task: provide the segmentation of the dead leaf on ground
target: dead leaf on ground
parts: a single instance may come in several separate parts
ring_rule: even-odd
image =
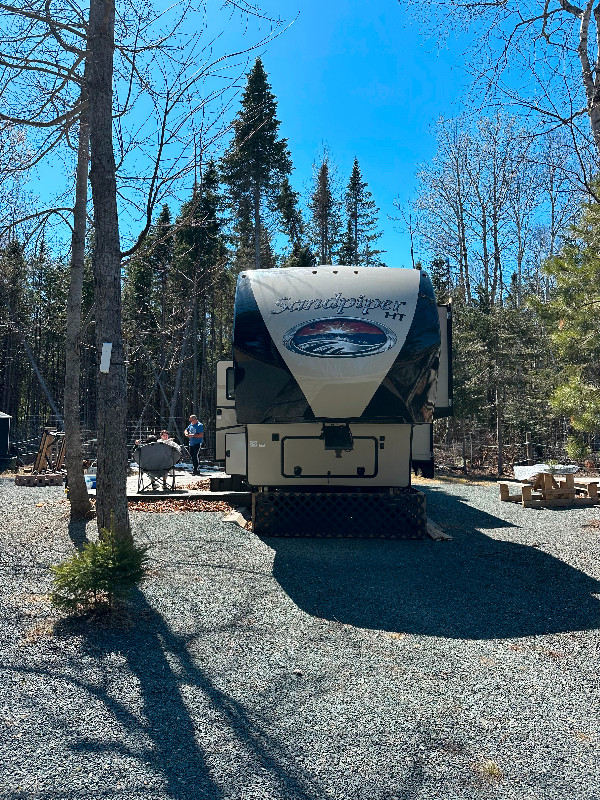
[[[229,513],[234,510],[231,505],[223,501],[213,501],[197,499],[184,500],[174,499],[173,500],[165,499],[166,500],[144,501],[129,502],[129,510],[134,511],[149,513],[173,513],[202,512],[218,512]]]
[[[581,741],[586,742],[590,742],[591,740],[591,735],[580,731],[575,731],[575,736]]]
[[[28,644],[34,644],[42,639],[52,638],[54,634],[54,621],[50,619],[47,619],[38,623],[24,633],[24,642]]]
[[[210,491],[210,478],[206,478],[190,483],[181,487],[191,491]]]

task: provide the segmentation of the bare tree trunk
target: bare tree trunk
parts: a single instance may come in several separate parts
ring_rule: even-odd
[[[490,285],[489,262],[488,244],[487,239],[488,235],[487,226],[487,219],[485,207],[482,201],[482,217],[481,221],[482,235],[482,244],[483,252],[482,256],[483,260],[484,289],[486,300],[486,302],[489,302],[490,296]]]
[[[202,420],[206,426],[206,414],[205,410],[206,396],[207,366],[207,351],[208,335],[207,312],[208,301],[207,293],[212,291],[210,289],[205,292],[203,299],[203,322],[202,326],[201,355],[202,363],[200,389],[200,412],[202,415]],[[211,313],[211,321],[213,316]],[[203,443],[206,447],[206,442]]]
[[[82,294],[83,286],[87,206],[87,194],[89,159],[89,128],[87,110],[80,115],[75,205],[74,209],[70,277],[67,311],[65,343],[65,376],[64,399],[65,459],[72,519],[81,518],[90,511],[91,507],[83,473],[80,416],[80,381],[81,363],[80,350]],[[82,101],[85,101],[85,87],[82,92]]]
[[[525,239],[525,234],[523,230],[523,223],[519,213],[515,213],[515,223],[517,238],[517,271],[516,304],[517,308],[521,308],[522,290],[523,280],[522,282],[523,261],[525,257],[526,246]]]
[[[499,293],[499,305],[503,306],[502,277],[501,258],[499,238],[499,225],[496,210],[491,217],[492,227],[493,255],[493,271],[491,287],[491,306],[495,305],[497,296]]]
[[[126,488],[127,466],[126,431],[126,381],[121,320],[121,259],[116,194],[116,172],[113,145],[112,115],[113,109],[113,66],[115,9],[114,0],[91,0],[88,33],[88,55],[90,66],[88,85],[91,165],[90,176],[94,209],[95,244],[93,257],[96,321],[96,343],[99,363],[104,343],[110,343],[112,348],[109,371],[98,375],[98,394],[97,398],[98,428],[97,518],[99,529],[112,527],[116,534],[123,537],[130,536]]]
[[[600,152],[600,105],[598,101],[598,67],[600,59],[600,47],[598,43],[598,33],[600,26],[600,8],[591,0],[587,0],[584,9],[568,2],[561,0],[560,4],[566,11],[580,18],[579,42],[577,50],[582,70],[582,80],[587,99],[587,106],[590,123],[597,151]],[[590,63],[589,30],[592,14],[594,18],[592,40],[595,38],[596,59],[594,63]]]
[[[198,299],[195,295],[194,302],[193,327],[193,365],[192,388],[192,407],[195,413],[199,414],[198,407],[198,331]],[[200,397],[202,397],[202,393],[200,393]]]
[[[165,373],[166,361],[165,338],[166,340],[166,292],[167,274],[164,265],[161,271],[161,306],[160,329],[159,360],[160,374],[162,377]],[[163,419],[166,414],[168,406],[163,393],[160,398],[160,415]]]
[[[189,316],[186,322],[186,326],[184,331],[177,371],[171,401],[169,408],[169,419],[168,430],[176,429],[175,411],[180,394],[185,358],[189,340],[193,332],[193,312],[190,312]],[[194,287],[194,302],[197,303],[196,294],[196,287]],[[197,413],[195,409],[192,413]]]
[[[465,210],[463,194],[461,173],[458,161],[457,159],[455,164],[456,174],[457,196],[457,230],[459,242],[459,262],[466,304],[471,304],[471,293],[469,269],[467,240],[465,218]]]

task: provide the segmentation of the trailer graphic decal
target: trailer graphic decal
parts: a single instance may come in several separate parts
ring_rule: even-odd
[[[393,348],[397,341],[396,335],[386,327],[359,319],[342,317],[314,320],[298,324],[286,332],[283,337],[283,344],[290,351],[302,355],[323,358],[354,358],[374,355]]]
[[[248,271],[240,275],[236,299],[238,322],[234,338],[241,350],[252,359],[255,345],[251,313],[257,307],[271,342],[267,349],[276,348],[315,416],[319,418],[360,418],[398,357],[410,331],[419,298],[420,270],[373,267],[365,269],[333,265],[314,269],[292,268]],[[255,373],[259,381],[269,380],[263,355],[256,352],[256,361],[247,361],[249,369],[260,362],[261,378]],[[286,396],[287,388],[279,386],[273,398],[273,408],[278,407],[275,397]]]

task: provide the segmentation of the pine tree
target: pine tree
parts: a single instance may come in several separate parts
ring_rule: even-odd
[[[0,395],[1,409],[18,420],[23,387],[28,373],[28,368],[20,344],[20,333],[27,328],[29,319],[28,315],[29,301],[27,286],[27,266],[22,245],[14,239],[0,253],[0,328],[2,351],[2,377]]]
[[[347,230],[343,245],[344,258],[349,259],[344,262],[352,265],[373,266],[384,266],[378,256],[385,251],[374,249],[373,245],[382,236],[382,232],[377,230],[378,222],[377,215],[379,211],[372,198],[371,192],[367,188],[368,184],[363,180],[357,158],[355,158],[351,175],[345,194],[345,205],[347,217]]]
[[[293,190],[290,183],[289,178],[285,177],[281,184],[277,201],[277,207],[280,213],[280,224],[282,231],[288,238],[291,244],[299,243],[304,235],[304,225],[301,212],[298,207],[298,193]]]
[[[212,339],[215,325],[214,312],[224,273],[229,268],[229,256],[222,231],[224,223],[222,213],[224,202],[219,190],[219,176],[215,162],[211,160],[207,165],[200,184],[195,186],[191,198],[182,208],[179,220],[181,227],[176,234],[175,271],[180,277],[182,302],[181,325],[176,339],[181,342],[172,396],[180,395],[180,407],[171,404],[171,415],[187,416],[191,410],[200,415],[207,426],[211,424],[210,409],[207,416],[203,410],[207,399],[212,409],[213,372],[216,368]]]
[[[124,331],[131,362],[127,375],[129,402],[129,412],[138,420],[146,409],[152,409],[153,394],[160,404],[154,375],[158,368],[163,369],[165,361],[165,341],[167,337],[167,289],[172,266],[173,250],[172,221],[169,207],[164,204],[148,236],[144,246],[127,266],[125,286],[123,296],[124,320]]]
[[[309,208],[311,212],[310,230],[311,234],[311,241],[321,264],[333,264],[339,243],[339,236],[341,224],[340,215],[340,204],[334,196],[331,183],[331,173],[328,153],[325,151],[321,163],[315,173],[315,186],[309,202]]]
[[[556,366],[547,345],[547,336],[536,314],[529,307],[512,308],[476,304],[466,305],[460,296],[453,302],[453,344],[454,422],[464,434],[465,428],[478,429],[493,434],[498,447],[494,449],[499,474],[503,468],[503,456],[502,443],[523,442],[527,431],[532,431],[535,441],[542,442],[552,428],[552,417],[547,400],[556,383]]]
[[[194,187],[190,200],[183,204],[179,217],[180,227],[176,235],[175,255],[177,260],[177,268],[188,281],[196,281],[200,288],[210,280],[211,273],[215,268],[218,254],[222,247],[221,229],[223,224],[221,216],[222,200],[219,193],[219,177],[215,162],[211,159],[207,165],[200,184]]]
[[[67,285],[67,273],[64,265],[52,257],[46,242],[43,238],[37,249],[28,260],[28,281],[30,299],[28,313],[30,320],[28,328],[24,333],[32,350],[34,359],[47,385],[49,394],[58,409],[62,393],[62,378],[64,367],[64,338],[66,325]],[[30,413],[38,417],[47,411],[53,413],[46,405],[48,398],[45,392],[33,391],[30,403]]]
[[[124,318],[127,322],[129,335],[134,331],[141,332],[146,336],[154,337],[164,326],[163,312],[165,303],[164,297],[173,257],[173,242],[171,213],[169,207],[164,204],[149,234],[143,247],[127,265],[124,293]]]
[[[356,241],[354,237],[354,227],[351,220],[348,219],[346,228],[346,232],[341,244],[338,255],[340,263],[346,265],[353,265],[358,264],[358,257]]]
[[[263,232],[262,216],[266,211],[269,203],[274,204],[283,177],[290,174],[292,166],[286,140],[278,138],[280,122],[276,117],[277,104],[267,79],[262,62],[258,57],[249,75],[246,88],[242,97],[241,108],[233,124],[234,137],[221,162],[223,180],[228,187],[232,208],[234,215],[243,205],[246,221],[251,222],[254,251],[254,265],[257,269],[264,265],[261,251],[265,248],[266,242]]]
[[[277,202],[277,206],[280,216],[280,226],[282,231],[289,239],[292,249],[283,262],[284,267],[309,267],[314,265],[315,259],[305,239],[305,227],[301,212],[298,206],[298,193],[293,190],[287,176],[282,182]]]
[[[431,278],[435,293],[438,302],[443,302],[452,296],[463,299],[458,288],[454,286],[452,279],[452,274],[449,259],[438,255],[430,263],[428,271]]]
[[[554,351],[560,360],[560,382],[551,399],[554,410],[569,418],[573,438],[582,441],[586,435],[597,432],[600,426],[600,317],[598,311],[600,297],[600,204],[591,201],[584,208],[579,223],[571,229],[571,234],[557,255],[547,261],[545,271],[555,285],[549,303],[545,304],[540,301],[530,300],[540,313],[555,346]]]

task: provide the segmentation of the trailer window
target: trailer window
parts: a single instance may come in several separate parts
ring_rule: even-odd
[[[235,391],[234,368],[229,366],[226,371],[226,398],[229,400],[235,400]]]

